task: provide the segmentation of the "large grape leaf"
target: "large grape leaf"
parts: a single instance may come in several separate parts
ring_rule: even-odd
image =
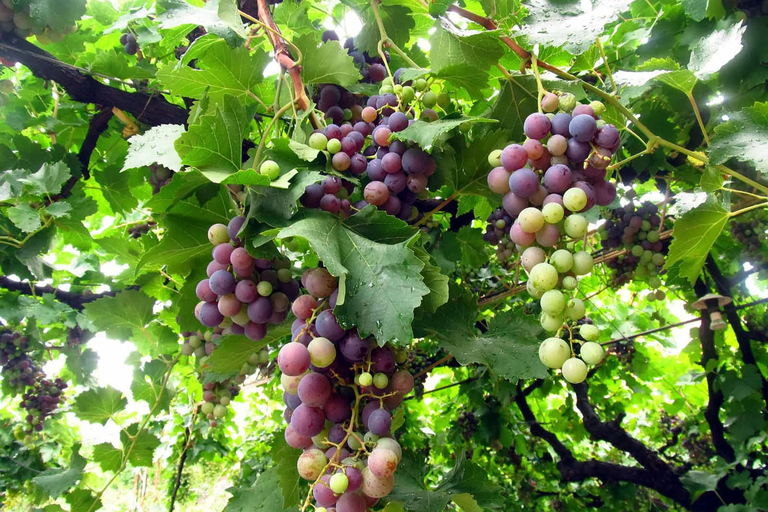
[[[498,314],[491,320],[486,332],[478,334],[475,325],[478,314],[478,308],[475,297],[467,290],[452,282],[449,301],[433,314],[419,318],[414,327],[416,335],[433,337],[462,364],[477,363],[484,364],[501,377],[513,381],[524,379],[547,377],[548,372],[537,356],[540,343],[547,335],[536,319],[518,310],[512,310]]]
[[[223,512],[296,512],[296,507],[282,507],[281,478],[277,467],[273,466],[262,473],[251,487],[238,487],[226,489],[232,495]]]
[[[306,187],[323,179],[323,175],[316,171],[301,171],[291,179],[290,186],[286,189],[269,186],[257,186],[249,188],[250,208],[247,218],[254,218],[275,227],[285,226],[297,210],[297,202],[303,194]]]
[[[430,152],[435,145],[443,145],[446,141],[450,133],[464,123],[494,123],[498,121],[480,117],[472,117],[462,116],[457,118],[445,118],[434,122],[416,121],[405,129],[399,132],[395,132],[391,138],[406,141],[413,141],[424,150]]]
[[[413,311],[422,301],[422,297],[429,293],[429,289],[424,283],[421,274],[425,264],[408,247],[412,239],[392,244],[382,243],[375,238],[368,238],[360,234],[364,228],[360,225],[350,225],[328,213],[317,212],[280,231],[279,238],[298,236],[306,239],[331,273],[344,282],[345,295],[340,293],[340,301],[335,310],[340,322],[347,327],[356,326],[363,336],[374,334],[380,345],[390,341],[396,344],[408,344],[412,338]],[[373,222],[386,213],[378,211],[372,213],[365,212]],[[366,235],[371,236],[373,230],[367,230]]]
[[[300,503],[303,487],[303,481],[299,476],[296,470],[297,462],[300,455],[300,452],[287,445],[283,433],[279,433],[274,436],[270,451],[270,455],[276,464],[280,488],[282,492],[282,505],[285,507],[295,506]]]
[[[158,0],[157,5],[166,11],[155,19],[160,23],[160,27],[164,29],[172,29],[188,25],[190,31],[197,26],[203,26],[207,32],[222,38],[231,46],[235,46],[241,43],[246,37],[245,29],[238,13],[236,4],[230,0],[210,0],[202,7],[193,6],[185,0]]]
[[[550,0],[527,0],[524,4],[530,15],[515,33],[527,36],[531,43],[537,43],[543,46],[561,46],[575,55],[586,51],[594,43],[597,36],[603,33],[605,25],[618,19],[619,13],[628,9],[633,0],[564,0],[560,1]]]
[[[80,419],[94,423],[104,424],[108,420],[116,413],[121,411],[127,406],[127,400],[120,391],[110,387],[104,388],[94,388],[86,391],[77,396],[74,401],[74,409]]]
[[[219,339],[217,347],[205,362],[206,381],[218,381],[237,376],[244,363],[246,363],[251,355],[259,351],[270,344],[290,335],[293,317],[278,325],[270,325],[266,336],[262,340],[256,341],[251,340],[244,336],[227,335]]]
[[[742,19],[739,22],[724,30],[716,30],[701,38],[692,49],[688,67],[700,80],[705,80],[718,71],[742,50],[742,37],[747,28]]]
[[[411,14],[412,10],[402,5],[389,5],[383,4],[378,7],[388,37],[401,48],[405,47],[411,36],[411,31],[417,26]],[[356,0],[342,2],[353,7],[363,17],[364,23],[362,29],[355,38],[355,44],[359,52],[366,52],[370,55],[378,55],[377,45],[381,37],[380,32],[372,11],[368,6],[368,2],[362,2],[358,5],[354,5]]]
[[[29,0],[28,5],[30,17],[37,22],[40,27],[49,26],[53,31],[64,33],[79,19],[86,13],[86,0],[70,0],[66,1],[56,0]]]
[[[49,468],[31,480],[53,498],[57,498],[74,485],[82,478],[87,461],[79,454],[80,444],[76,444],[72,446],[72,453],[68,468],[64,469]]]
[[[729,214],[714,198],[710,197],[706,202],[688,211],[675,222],[673,238],[665,264],[665,268],[669,269],[678,262],[682,262],[680,269],[680,275],[687,278],[692,284],[699,277],[706,258],[715,242],[720,235],[729,217]]]
[[[218,102],[226,95],[231,95],[244,102],[257,84],[261,83],[263,77],[262,72],[270,56],[261,50],[251,54],[245,47],[231,48],[223,41],[218,40],[207,45],[197,60],[197,69],[184,65],[168,66],[158,71],[157,76],[161,83],[176,95],[201,99],[206,93],[212,102]]]
[[[308,34],[294,40],[294,44],[302,51],[302,76],[306,84],[319,83],[317,84],[327,83],[345,86],[355,84],[361,76],[354,63],[353,59],[343,47],[333,40],[322,44],[318,47],[315,42],[314,36]]]
[[[249,128],[255,112],[255,107],[248,107],[234,96],[225,95],[220,103],[215,104],[213,112],[199,117],[198,122],[189,126],[189,130],[176,140],[175,147],[182,159],[182,163],[196,168],[212,182],[218,183],[241,168],[242,164],[242,144],[249,132]]]
[[[159,164],[176,172],[180,171],[182,167],[182,162],[174,148],[174,143],[185,131],[185,126],[166,124],[152,127],[143,134],[132,136],[128,141],[130,145],[123,167],[124,170],[155,164]]]
[[[455,466],[437,487],[432,489],[425,484],[427,469],[422,459],[412,453],[406,452],[395,474],[395,490],[385,499],[389,503],[397,503],[405,510],[411,512],[443,512],[450,501],[454,501],[458,504],[474,504],[474,509],[470,508],[465,510],[501,510],[504,503],[501,493],[502,489],[490,481],[486,472],[475,463],[467,460],[463,453],[457,456]]]
[[[443,68],[463,64],[467,64],[475,67],[481,72],[486,72],[489,67],[497,63],[505,53],[497,34],[492,31],[484,31],[476,33],[460,33],[445,20],[435,24],[435,32],[429,37],[430,47],[431,68],[433,72],[440,72]]]
[[[421,273],[425,283],[431,292],[424,298],[420,307],[425,309],[426,311],[433,312],[446,303],[449,297],[448,277],[440,272],[440,268],[432,256],[422,247],[418,245],[413,247],[415,255],[424,263],[424,267]]]
[[[139,432],[139,424],[133,424],[120,432],[120,436],[121,442],[124,447],[133,446],[128,457],[128,461],[134,466],[139,467],[151,467],[153,462],[153,455],[155,450],[160,444],[160,439],[155,435],[145,430]]]
[[[758,171],[764,175],[768,174],[768,147],[765,143],[768,138],[768,102],[756,102],[751,107],[747,107],[737,113],[730,116],[730,120],[715,127],[714,133],[709,150],[709,155],[712,162],[717,164],[725,162],[731,158],[752,163]]]
[[[134,290],[126,290],[120,292],[113,297],[105,297],[86,304],[84,308],[86,315],[96,328],[106,332],[108,336],[118,339],[128,339],[132,334],[134,329],[141,330],[152,320],[155,300],[140,291]]]

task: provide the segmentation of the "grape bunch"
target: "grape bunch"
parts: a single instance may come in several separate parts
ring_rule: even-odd
[[[473,411],[462,411],[457,418],[457,425],[461,432],[463,438],[468,441],[472,438],[478,427],[479,423]]]
[[[174,172],[170,169],[161,165],[154,164],[150,166],[150,176],[149,181],[152,186],[152,193],[155,195],[160,192],[161,188],[170,183],[173,177]]]
[[[31,429],[37,432],[41,432],[44,427],[44,422],[46,418],[52,415],[61,403],[63,391],[67,388],[67,384],[61,379],[57,378],[53,381],[43,378],[35,381],[34,384],[25,391],[22,396],[22,401],[20,405],[27,413],[25,418]]]
[[[230,380],[219,382],[212,382],[208,383],[203,386],[203,402],[200,408],[201,413],[209,420],[211,427],[216,427],[219,420],[225,417],[227,413],[227,407],[231,401],[240,391],[240,386]]]
[[[156,222],[152,220],[147,220],[149,221],[139,224],[133,225],[128,228],[128,233],[131,238],[137,239],[146,234],[150,231],[156,226]]]
[[[30,10],[28,2],[24,2],[15,0],[3,0],[0,4],[0,33],[12,33],[19,37],[24,38],[34,35],[41,44],[49,44],[53,42],[59,42],[63,41],[67,34],[74,32],[78,27],[74,24],[62,32],[54,30],[49,26],[42,25],[30,16]]]
[[[119,41],[121,45],[123,45],[125,52],[129,55],[134,55],[138,52],[139,48],[135,35],[130,31],[122,34]]]
[[[327,176],[319,183],[315,183],[307,186],[304,193],[300,199],[301,204],[307,208],[320,209],[335,214],[340,214],[346,217],[351,213],[351,204],[348,197],[354,192],[354,184],[337,176]]]
[[[607,266],[614,270],[612,280],[614,287],[619,287],[636,278],[647,281],[649,287],[654,290],[648,296],[649,300],[662,300],[664,296],[663,291],[657,289],[663,284],[658,276],[662,271],[669,245],[668,240],[661,240],[662,220],[656,205],[650,202],[644,202],[638,208],[633,201],[624,206],[613,210],[606,217],[606,221],[598,231],[603,249],[623,248],[629,251],[607,262]],[[656,292],[660,292],[661,296],[657,297]]]
[[[581,323],[577,328],[577,336],[572,332],[570,342],[560,337],[549,337],[539,346],[539,358],[544,365],[553,369],[561,369],[562,376],[569,382],[575,384],[583,382],[587,377],[588,365],[593,366],[598,364],[605,358],[605,351],[602,346],[595,341],[599,338],[599,329],[590,323]]]
[[[761,263],[766,260],[766,242],[768,239],[768,222],[764,217],[754,216],[750,219],[742,221],[735,221],[731,223],[731,233],[733,237],[741,246],[740,258],[751,263],[753,266]]]
[[[195,290],[200,301],[195,309],[195,317],[206,327],[222,327],[237,335],[245,334],[251,340],[261,340],[266,336],[268,324],[278,324],[285,320],[292,301],[300,295],[300,285],[293,277],[288,260],[279,258],[273,260],[252,258],[237,236],[246,221],[243,216],[237,216],[230,220],[229,225],[215,224],[208,230],[208,238],[214,246],[212,253],[213,259],[207,268],[208,278],[199,282]]]
[[[334,313],[338,292],[336,279],[324,268],[315,268],[303,273],[302,283],[308,293],[297,298],[293,305],[293,311],[297,318],[292,328],[293,340],[280,349],[277,360],[280,369],[286,407],[284,417],[289,424],[284,434],[287,444],[303,451],[297,463],[298,473],[303,479],[312,482],[311,492],[317,511],[330,506],[341,512],[363,512],[393,491],[394,473],[402,456],[400,445],[392,437],[392,411],[399,406],[414,386],[413,376],[406,369],[398,369],[396,351],[388,346],[378,347],[373,337],[362,338],[356,328],[346,329],[340,325]]]
[[[516,251],[515,243],[509,238],[509,229],[513,223],[513,218],[501,207],[494,210],[487,220],[487,224],[483,238],[486,242],[496,246],[496,253],[497,259],[501,262],[505,262],[511,258]]]

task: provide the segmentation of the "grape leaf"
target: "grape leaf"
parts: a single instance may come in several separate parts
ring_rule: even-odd
[[[155,359],[144,364],[143,369],[135,369],[133,376],[133,380],[131,386],[131,390],[134,400],[145,400],[151,408],[158,403],[158,410],[165,410],[169,406],[173,392],[168,388],[162,386],[168,367],[163,361]]]
[[[89,64],[89,70],[93,73],[100,74],[125,80],[134,79],[149,79],[154,78],[156,70],[153,66],[144,61],[138,63],[125,53],[122,48],[109,51],[97,53]]]
[[[423,247],[417,245],[413,247],[414,254],[424,263],[424,267],[421,273],[425,284],[430,290],[429,294],[425,296],[420,307],[430,312],[434,312],[441,306],[446,303],[449,297],[448,281],[448,277],[442,274],[434,259],[430,255]]]
[[[18,180],[30,186],[24,188],[34,195],[57,194],[61,191],[63,185],[71,175],[68,165],[64,162],[57,162],[52,164],[46,162],[40,167],[38,171],[24,178]]]
[[[499,61],[505,52],[495,31],[487,31],[466,35],[460,33],[445,20],[435,24],[435,30],[429,39],[430,46],[431,68],[433,72],[438,73],[446,68],[458,65],[469,65],[483,72]]]
[[[217,40],[215,44],[210,44],[200,51],[196,69],[180,63],[176,66],[168,66],[158,71],[157,76],[161,83],[176,95],[194,98],[201,98],[206,94],[214,104],[219,102],[227,95],[233,96],[244,103],[256,85],[262,82],[263,78],[262,72],[269,59],[269,55],[262,51],[250,54],[245,47],[231,48],[223,41]]]
[[[274,436],[270,451],[270,455],[277,466],[277,472],[279,476],[279,484],[282,495],[282,505],[286,508],[299,505],[301,498],[303,483],[296,470],[297,462],[300,455],[300,452],[287,445],[283,433],[279,433]]]
[[[411,10],[401,5],[394,5],[380,4],[379,10],[387,36],[397,45],[403,48],[408,42],[411,36],[411,31],[416,25],[411,15]],[[371,9],[366,7],[362,10],[353,5],[365,20],[362,29],[354,39],[358,51],[366,52],[370,55],[378,55],[377,45],[381,37],[379,29]],[[362,6],[367,6],[368,2],[363,2]]]
[[[102,470],[115,472],[118,471],[122,463],[122,450],[115,448],[111,443],[101,443],[93,447],[93,460],[99,464]]]
[[[522,81],[516,78],[513,82],[507,81],[503,82],[498,95],[494,104],[483,116],[499,120],[498,129],[507,130],[508,134],[509,140],[524,140],[523,124],[526,117],[532,112],[536,111],[536,100],[532,97],[528,95],[529,90],[522,85]]]
[[[178,138],[175,143],[175,148],[181,158],[182,163],[196,168],[212,182],[219,183],[231,174],[236,172],[242,167],[242,142],[248,136],[250,124],[254,115],[255,107],[247,107],[234,96],[225,95],[221,103],[216,104],[213,112],[200,116],[197,123],[190,125],[189,130]],[[218,136],[212,137],[212,132]]]
[[[53,31],[64,33],[71,28],[73,24],[85,14],[86,10],[86,0],[71,0],[64,2],[57,0],[29,0],[28,4],[30,17],[37,22],[38,26],[49,26]]]
[[[13,207],[8,209],[7,212],[8,217],[14,225],[24,232],[29,233],[33,232],[42,226],[39,213],[28,203],[20,203]]]
[[[131,446],[133,442],[133,448],[128,456],[128,460],[133,466],[140,467],[151,467],[153,462],[153,455],[156,448],[160,445],[160,441],[157,436],[144,430],[139,433],[139,424],[133,424],[124,429],[120,433],[121,444],[125,447]]]
[[[360,75],[352,57],[348,54],[347,50],[343,48],[335,41],[330,41],[317,46],[313,35],[308,34],[295,39],[294,43],[301,50],[303,58],[301,68],[304,82],[308,84],[318,83],[335,84],[346,86],[357,83]]]
[[[181,171],[182,167],[181,159],[174,149],[174,142],[186,131],[183,125],[164,124],[152,127],[142,134],[137,134],[128,139],[130,146],[122,170],[124,170],[157,164],[164,166],[176,172]]]
[[[702,174],[700,184],[701,188],[706,192],[713,192],[722,188],[724,183],[724,178],[722,174],[715,166],[708,165]]]
[[[96,496],[92,491],[85,489],[75,489],[66,496],[66,500],[70,507],[70,512],[89,512],[100,509],[102,505],[101,499]]]
[[[435,155],[438,163],[439,172],[432,177],[431,185],[438,188],[446,185],[453,189],[457,194],[469,194],[487,196],[498,202],[498,197],[487,188],[487,175],[491,170],[491,166],[488,161],[488,155],[492,150],[503,148],[507,144],[509,132],[505,130],[496,130],[478,140],[473,141],[471,145],[467,145],[462,134],[450,140],[446,150]]]
[[[434,73],[436,78],[442,79],[459,88],[464,88],[473,99],[481,99],[484,97],[483,90],[489,87],[489,75],[487,71],[479,69],[469,64],[463,63],[444,66],[439,72]]]
[[[496,123],[496,120],[477,117],[469,117],[463,116],[455,119],[443,119],[431,122],[427,122],[418,120],[400,132],[394,132],[390,138],[405,141],[413,141],[426,151],[430,152],[434,145],[444,145],[451,131],[457,128],[464,123]]]
[[[159,192],[153,196],[144,206],[156,213],[163,213],[179,202],[187,198],[190,194],[203,185],[211,183],[202,173],[194,169],[186,171],[174,173],[171,182],[162,187]]]
[[[271,467],[262,473],[251,487],[245,488],[242,487],[230,488],[226,491],[232,494],[223,512],[291,512],[296,510],[295,506],[286,509],[282,506],[281,479],[277,467]]]
[[[104,388],[94,388],[86,391],[80,394],[75,398],[73,406],[77,414],[80,419],[94,423],[105,424],[114,414],[123,410],[127,404],[127,400],[120,391],[110,387]]]
[[[752,163],[761,174],[768,174],[768,146],[764,143],[768,135],[768,102],[757,102],[752,105],[731,116],[729,121],[715,127],[709,151],[711,162],[717,164],[725,162],[731,158]]]
[[[288,189],[283,189],[267,186],[249,187],[250,207],[247,218],[253,218],[275,227],[285,226],[296,211],[297,202],[308,185],[319,182],[323,179],[323,175],[316,171],[301,171],[293,178]]]
[[[291,331],[292,318],[278,325],[269,325],[265,338],[258,341],[251,340],[244,336],[227,335],[220,338],[217,347],[205,362],[206,381],[220,381],[237,375],[250,356],[270,344],[290,335]]]
[[[202,25],[208,32],[224,39],[229,45],[234,47],[242,42],[247,36],[242,22],[238,14],[236,4],[228,0],[210,0],[202,7],[196,7],[190,4],[185,0],[158,0],[157,5],[166,10],[156,18],[162,29],[171,29],[188,25],[190,32],[194,27]]]
[[[513,381],[532,378],[544,378],[548,376],[548,372],[538,358],[538,348],[540,343],[546,336],[538,321],[516,309],[498,314],[491,320],[487,332],[477,335],[475,327],[478,311],[476,300],[470,292],[454,283],[450,284],[450,298],[447,303],[431,315],[420,317],[413,327],[417,336],[429,336],[434,338],[462,364],[480,363],[485,365],[502,378]]]
[[[280,231],[279,238],[298,236],[306,239],[332,274],[345,279],[346,293],[342,304],[337,305],[335,311],[340,322],[345,326],[355,325],[363,336],[374,334],[380,345],[390,341],[396,344],[405,344],[411,342],[413,311],[429,292],[420,274],[425,265],[409,248],[410,240],[394,244],[387,244],[363,236],[358,232],[362,230],[360,224],[354,228],[328,213],[320,212],[311,215]],[[374,221],[387,213],[377,211],[369,217]]]
[[[56,219],[69,217],[69,213],[72,209],[72,205],[65,200],[61,200],[47,206],[43,207],[43,211],[49,215]]]
[[[631,0],[587,0],[583,2],[576,0],[565,0],[555,3],[550,0],[527,0],[525,4],[529,14],[525,21],[515,33],[527,36],[531,44],[539,44],[546,47],[552,46],[564,48],[570,52],[577,55],[586,51],[603,32],[605,25],[616,20],[621,12],[627,10],[632,2]]]
[[[118,339],[126,339],[131,336],[133,329],[141,329],[153,319],[152,311],[155,301],[140,291],[132,290],[120,291],[115,297],[105,297],[89,303],[85,305],[84,309],[89,319],[97,329],[105,331],[108,336]]]
[[[679,70],[660,74],[655,79],[670,86],[681,91],[686,94],[691,94],[698,80],[692,72],[688,70]],[[653,74],[658,72],[646,72]]]
[[[76,444],[72,446],[72,454],[70,458],[69,467],[66,469],[49,468],[31,480],[53,498],[57,498],[74,485],[82,478],[84,469],[87,463],[86,459],[79,455],[80,444]]]
[[[743,23],[743,19],[724,30],[716,30],[701,38],[692,49],[688,67],[700,80],[705,80],[718,71],[738,54],[743,49],[742,37],[747,27]]]
[[[729,212],[724,209],[711,195],[706,202],[688,211],[676,220],[674,228],[673,238],[665,264],[665,268],[669,269],[678,261],[682,262],[680,269],[680,275],[687,278],[693,284],[699,276],[706,258],[714,243],[721,233],[729,217]]]

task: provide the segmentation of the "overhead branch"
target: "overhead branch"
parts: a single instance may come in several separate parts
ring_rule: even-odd
[[[85,304],[106,297],[113,297],[122,290],[113,291],[98,293],[94,293],[87,291],[80,293],[60,290],[49,285],[37,285],[33,286],[28,282],[21,282],[12,280],[5,276],[0,276],[0,288],[30,296],[40,297],[45,294],[52,294],[59,301],[77,310],[82,310]],[[138,289],[138,286],[125,288],[128,289]]]
[[[152,126],[163,124],[185,124],[188,116],[187,110],[171,103],[158,94],[148,94],[137,92],[130,92],[106,85],[74,66],[64,63],[51,54],[41,49],[24,39],[14,37],[0,40],[0,57],[23,64],[36,76],[45,80],[52,80],[61,86],[74,101],[118,108],[131,114],[140,122]]]

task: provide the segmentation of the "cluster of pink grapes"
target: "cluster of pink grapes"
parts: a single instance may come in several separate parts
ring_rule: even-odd
[[[363,338],[355,328],[346,329],[340,325],[334,313],[338,292],[336,279],[324,267],[306,271],[301,281],[308,293],[297,298],[292,308],[296,318],[292,330],[292,341],[281,348],[277,359],[284,391],[285,419],[289,424],[285,431],[287,445],[303,450],[297,464],[299,475],[310,483],[316,511],[333,510],[337,512],[365,512],[393,490],[394,473],[402,456],[400,445],[392,436],[392,411],[398,407],[414,386],[414,379],[408,371],[398,368],[408,357],[399,358],[390,346],[378,347],[374,337]]]
[[[284,321],[292,302],[301,292],[299,283],[293,276],[288,259],[260,259],[252,257],[237,236],[246,220],[243,216],[232,218],[228,225],[215,224],[208,230],[208,238],[214,246],[212,253],[213,259],[207,268],[208,278],[199,282],[195,290],[200,301],[195,309],[195,316],[205,326],[227,328],[233,334],[244,334],[251,340],[261,340],[266,336],[268,324],[278,324]]]

